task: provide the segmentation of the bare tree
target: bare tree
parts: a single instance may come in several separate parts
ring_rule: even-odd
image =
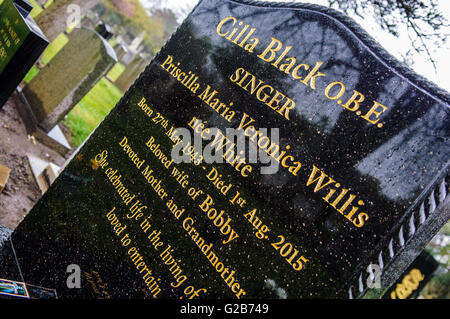
[[[399,27],[406,26],[413,50],[419,53],[425,53],[436,70],[436,62],[430,50],[431,46],[439,47],[445,44],[449,34],[449,26],[448,22],[440,10],[436,0],[359,0],[355,1],[339,0],[328,0],[329,5],[344,12],[349,15],[355,15],[364,18],[370,13],[382,28],[395,36],[399,36]],[[409,50],[405,58],[410,58],[412,52]]]

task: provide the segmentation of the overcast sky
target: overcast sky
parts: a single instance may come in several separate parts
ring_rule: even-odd
[[[415,71],[425,77],[434,82],[439,86],[450,92],[450,43],[448,41],[445,47],[437,48],[429,48],[436,62],[437,68],[437,73],[432,64],[428,60],[426,54],[421,55],[414,53],[413,58],[413,63],[410,67]],[[365,19],[352,17],[374,38],[389,52],[396,57],[401,60],[401,56],[407,52],[411,47],[410,41],[406,33],[402,34],[398,39],[380,28],[370,16]],[[166,6],[178,12],[182,9],[192,8],[199,0],[164,0]],[[441,9],[448,21],[450,21],[450,0],[438,0]],[[324,5],[328,4],[326,0],[311,0],[307,1],[300,0],[296,2],[305,2]],[[154,0],[140,0],[143,2],[151,2]],[[263,0],[262,1],[272,2],[275,0]],[[276,0],[279,1],[289,2],[284,0]]]

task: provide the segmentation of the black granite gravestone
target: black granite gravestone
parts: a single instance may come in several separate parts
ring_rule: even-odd
[[[0,4],[0,109],[4,104],[28,72],[49,43],[37,25],[29,14],[30,8],[28,1],[22,1],[2,0]]]
[[[399,278],[395,284],[391,287],[383,297],[385,299],[412,299],[417,298],[422,290],[433,277],[436,271],[439,267],[439,263],[427,252],[424,250],[413,262]]]
[[[0,299],[30,298],[35,299],[57,299],[57,292],[53,289],[49,289],[32,285],[28,285],[24,282],[19,265],[18,265],[13,245],[10,238],[12,230],[6,227],[0,225]]]
[[[26,0],[14,0],[14,3],[17,5],[19,10],[21,10],[21,13],[23,17],[27,17],[31,12],[33,10],[33,6]]]
[[[308,298],[316,297],[353,298],[363,296],[382,273],[380,293],[389,288],[449,217],[448,177],[449,143],[449,95],[396,62],[350,19],[324,7],[301,4],[273,4],[241,0],[202,0],[63,171],[53,185],[14,232],[12,238],[25,281],[30,284],[54,288],[62,298]],[[81,288],[73,288],[79,274]]]
[[[4,227],[0,225],[0,279],[5,279],[23,282],[23,277],[21,276],[20,269],[16,261],[13,247],[10,238],[12,231],[11,229]]]
[[[95,31],[99,34],[105,39],[108,40],[112,38],[113,34],[110,26],[102,22],[96,26]]]

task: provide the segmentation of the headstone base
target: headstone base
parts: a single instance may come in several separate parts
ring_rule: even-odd
[[[14,94],[14,101],[19,114],[24,122],[26,130],[28,134],[34,136],[38,141],[54,150],[63,156],[66,157],[71,150],[72,149],[54,139],[45,132],[38,126],[38,122],[32,111],[31,107],[23,94],[21,89],[19,87]]]

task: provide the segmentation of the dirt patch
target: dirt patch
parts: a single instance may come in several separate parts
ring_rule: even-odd
[[[0,163],[10,168],[11,170],[10,176],[5,188],[0,195],[0,225],[14,229],[22,220],[41,197],[41,192],[35,181],[27,158],[27,153],[36,156],[46,161],[51,162],[59,166],[63,166],[67,159],[55,151],[29,138],[24,125],[16,109],[13,99],[10,99],[0,111]]]

